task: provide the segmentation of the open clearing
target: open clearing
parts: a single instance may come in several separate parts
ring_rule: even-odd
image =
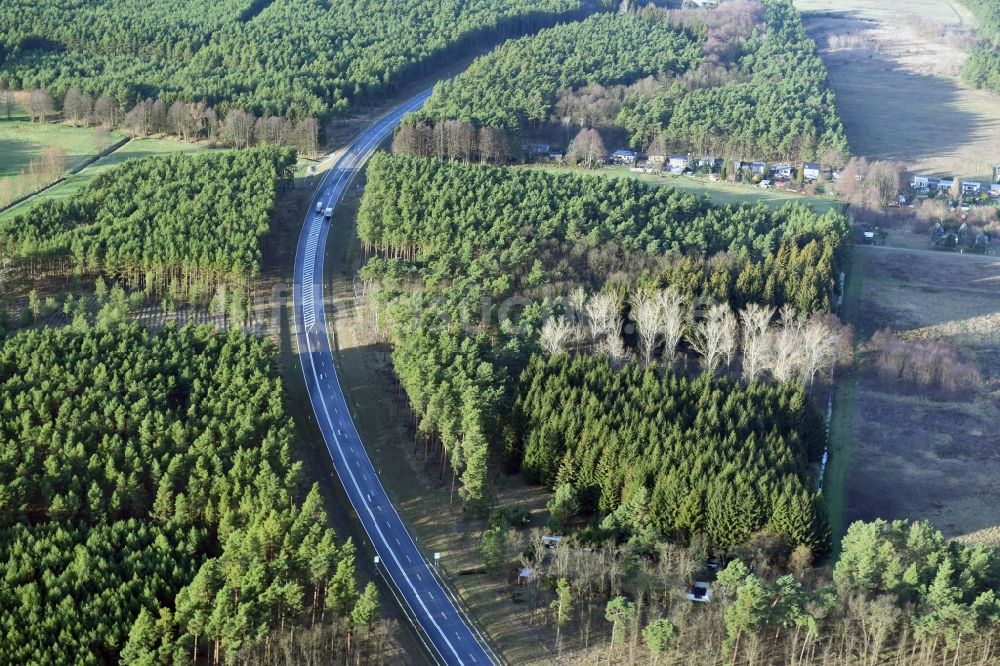
[[[92,128],[81,128],[63,124],[41,123],[33,123],[23,120],[2,120],[0,124],[0,177],[15,176],[27,169],[31,160],[42,156],[52,146],[62,148],[65,152],[67,168],[71,168],[92,157],[107,147],[108,143],[123,138],[119,133],[102,133]]]
[[[928,519],[949,536],[960,536],[1000,526],[1000,374],[1000,259],[987,257],[894,248],[858,246],[854,268],[862,273],[856,322],[860,339],[866,339],[879,328],[891,327],[904,339],[950,339],[979,368],[985,382],[981,390],[961,398],[939,399],[911,385],[887,384],[860,366],[852,416],[853,448],[846,483],[846,521],[879,518]]]
[[[629,168],[619,167],[611,167],[593,170],[572,167],[543,165],[529,168],[539,168],[554,173],[571,173],[588,176],[614,178],[626,177],[639,179],[654,185],[668,187],[700,196],[705,195],[712,202],[718,205],[749,203],[763,203],[773,208],[779,208],[789,203],[803,203],[822,213],[830,209],[842,209],[844,204],[833,199],[822,197],[812,197],[770,190],[764,190],[745,185],[722,182],[711,182],[687,176],[661,175],[632,172]]]
[[[960,31],[973,25],[972,15],[957,2],[942,0],[796,0],[795,5],[806,13],[806,27],[821,49],[853,152],[874,159],[902,160],[916,172],[990,180],[990,164],[1000,162],[1000,96],[969,88],[957,77],[966,56]]]

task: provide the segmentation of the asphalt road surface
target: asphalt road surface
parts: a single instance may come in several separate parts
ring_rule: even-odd
[[[330,223],[315,209],[335,206],[361,167],[406,114],[420,108],[430,94],[428,90],[389,112],[357,138],[326,175],[311,203],[297,246],[294,280],[295,337],[310,401],[331,459],[352,505],[380,559],[379,569],[390,578],[402,600],[423,630],[423,640],[433,659],[439,663],[469,665],[500,663],[464,613],[446,592],[430,566],[421,554],[388,497],[369,458],[354,424],[336,373],[324,311],[323,280],[324,253]]]

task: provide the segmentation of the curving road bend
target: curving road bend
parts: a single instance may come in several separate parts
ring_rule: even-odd
[[[297,245],[293,292],[296,342],[306,385],[315,415],[331,459],[350,501],[378,555],[383,573],[388,575],[409,611],[422,628],[432,658],[438,663],[464,665],[500,663],[498,659],[466,616],[448,595],[417,547],[385,491],[362,443],[349,411],[336,371],[324,310],[323,266],[329,223],[315,211],[318,202],[334,208],[359,170],[405,115],[420,108],[432,92],[428,90],[392,110],[356,138],[325,176],[312,201]]]

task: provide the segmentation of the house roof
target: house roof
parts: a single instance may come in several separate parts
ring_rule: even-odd
[[[686,160],[690,158],[688,154],[670,154],[670,156],[669,156],[671,160],[678,159],[682,159]]]
[[[613,155],[622,156],[636,156],[637,154],[635,151],[626,149],[619,149],[614,151]]]
[[[803,168],[806,169],[814,170],[818,170],[822,167],[819,163],[811,162],[803,162]]]

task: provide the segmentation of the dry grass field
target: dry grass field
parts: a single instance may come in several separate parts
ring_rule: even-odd
[[[887,384],[861,363],[853,417],[854,450],[846,478],[846,516],[848,523],[854,519],[891,518],[929,519],[950,537],[979,532],[978,538],[992,541],[1000,528],[1000,390],[1000,259],[894,248],[858,247],[856,267],[863,275],[856,325],[863,340],[880,328],[891,327],[903,339],[944,339],[952,342],[977,365],[985,380],[979,389],[963,396],[936,396],[910,384]]]
[[[962,32],[974,26],[971,14],[957,2],[942,0],[796,0],[796,7],[807,13],[806,26],[821,49],[853,152],[874,159],[902,160],[916,172],[989,180],[990,164],[1000,162],[1000,97],[967,87],[957,76],[964,61],[967,39]]]

